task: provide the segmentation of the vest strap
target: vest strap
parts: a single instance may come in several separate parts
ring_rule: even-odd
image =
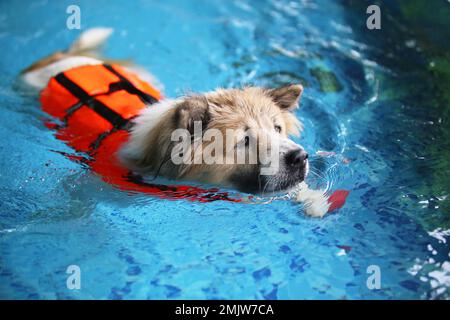
[[[66,77],[64,73],[61,73],[55,76],[55,80],[70,92],[82,102],[82,104],[87,106],[99,115],[106,120],[111,123],[114,128],[119,129],[125,126],[128,122],[128,120],[124,118],[119,114],[107,106],[90,95],[75,83]]]
[[[131,94],[137,95],[144,103],[153,104],[159,101],[152,96],[135,87],[126,77],[112,67],[111,65],[107,64],[103,64],[104,67],[109,71],[115,75],[120,79],[120,82],[117,82],[110,85],[111,90],[112,88],[113,90],[115,86],[120,86],[118,87],[124,90],[125,90]]]

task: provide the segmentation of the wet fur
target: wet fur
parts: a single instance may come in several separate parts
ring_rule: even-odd
[[[152,106],[141,115],[136,121],[136,126],[132,133],[130,141],[121,152],[121,157],[127,166],[143,173],[155,173],[174,179],[196,180],[216,184],[234,186],[243,191],[254,192],[263,187],[256,181],[260,178],[258,165],[246,164],[204,164],[176,165],[169,161],[171,151],[174,145],[171,141],[171,135],[174,130],[180,128],[186,129],[193,133],[192,125],[194,121],[201,121],[203,129],[218,129],[226,138],[226,129],[234,129],[237,135],[233,137],[237,142],[246,129],[250,129],[257,133],[273,131],[275,121],[282,129],[280,135],[287,139],[289,134],[298,135],[302,126],[292,111],[297,105],[302,89],[301,85],[292,85],[277,90],[254,87],[249,87],[241,89],[219,89],[215,91],[200,95],[187,96],[171,102],[162,102],[162,106]],[[159,115],[158,123],[155,124],[154,110],[161,108],[168,109]],[[207,146],[209,142],[203,142],[202,149]],[[223,154],[226,154],[226,140],[224,146]]]

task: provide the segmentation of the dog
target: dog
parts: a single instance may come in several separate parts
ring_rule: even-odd
[[[190,94],[174,99],[162,99],[151,106],[143,109],[133,118],[129,136],[120,147],[115,155],[123,166],[142,176],[161,176],[175,180],[198,181],[204,183],[229,187],[243,192],[257,194],[274,193],[291,189],[303,182],[307,178],[309,167],[308,154],[301,145],[294,142],[289,136],[298,136],[302,130],[302,125],[293,112],[298,108],[303,89],[302,84],[291,84],[277,88],[247,87],[239,89],[222,89],[200,94]],[[95,28],[83,32],[68,50],[57,52],[33,64],[24,70],[21,75],[24,82],[28,85],[42,91],[53,77],[70,70],[86,66],[94,66],[114,62],[125,70],[158,87],[158,80],[139,66],[108,60],[99,54],[100,48],[112,33],[112,29],[104,28]],[[191,161],[183,161],[179,163],[172,162],[174,153],[184,159],[188,155],[194,157],[197,149],[207,150],[213,141],[202,139],[209,131],[223,135],[223,143],[214,149],[214,153],[224,154],[224,160],[211,163]],[[175,130],[183,130],[192,136],[186,148],[180,147],[172,137]],[[228,156],[230,150],[243,152],[245,159],[254,158],[253,162],[236,163],[236,156],[232,153]],[[271,174],[263,174],[265,168],[272,166],[274,162],[278,164]],[[266,154],[273,152],[270,160],[260,150],[265,150]],[[249,141],[256,141],[251,149]],[[322,211],[318,215],[323,215]]]

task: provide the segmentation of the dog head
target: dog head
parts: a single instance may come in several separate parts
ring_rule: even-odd
[[[303,181],[308,173],[308,156],[303,148],[288,138],[289,135],[298,135],[302,126],[292,112],[298,105],[303,89],[302,85],[289,85],[280,88],[272,89],[249,87],[242,89],[221,89],[201,95],[187,96],[171,102],[163,102],[161,106],[153,106],[154,111],[145,111],[138,119],[132,133],[130,141],[123,150],[122,157],[129,167],[140,172],[160,175],[175,179],[194,180],[215,184],[228,185],[242,191],[252,193],[269,192],[287,189]]]

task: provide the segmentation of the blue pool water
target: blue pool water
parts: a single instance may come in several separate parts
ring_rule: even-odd
[[[71,1],[17,1],[0,3],[0,136],[0,298],[39,299],[306,299],[424,299],[449,297],[450,277],[449,238],[450,232],[448,196],[450,189],[448,160],[449,140],[445,138],[449,118],[441,115],[447,106],[438,98],[420,42],[401,19],[392,18],[400,9],[393,4],[384,6],[383,31],[365,30],[365,6],[351,1],[218,1],[95,1]],[[114,26],[115,33],[104,50],[112,58],[132,58],[155,74],[165,86],[165,95],[172,97],[188,92],[250,84],[270,86],[291,82],[302,82],[306,87],[298,117],[305,123],[305,134],[298,140],[311,155],[321,151],[335,152],[329,157],[313,156],[312,165],[321,178],[312,175],[310,183],[330,189],[346,189],[351,192],[344,207],[323,219],[312,219],[304,216],[299,206],[284,200],[252,205],[217,201],[209,203],[163,200],[144,195],[131,195],[111,187],[82,167],[54,151],[72,152],[43,125],[44,115],[37,100],[17,85],[16,78],[20,70],[40,57],[68,46],[80,32],[66,29],[66,6],[76,3],[81,7],[82,29],[97,26]],[[66,285],[68,265],[78,265],[81,270],[81,290],[69,290]],[[381,273],[381,289],[370,290],[366,284],[369,265],[379,266]],[[434,54],[438,56],[440,47],[436,44]]]

